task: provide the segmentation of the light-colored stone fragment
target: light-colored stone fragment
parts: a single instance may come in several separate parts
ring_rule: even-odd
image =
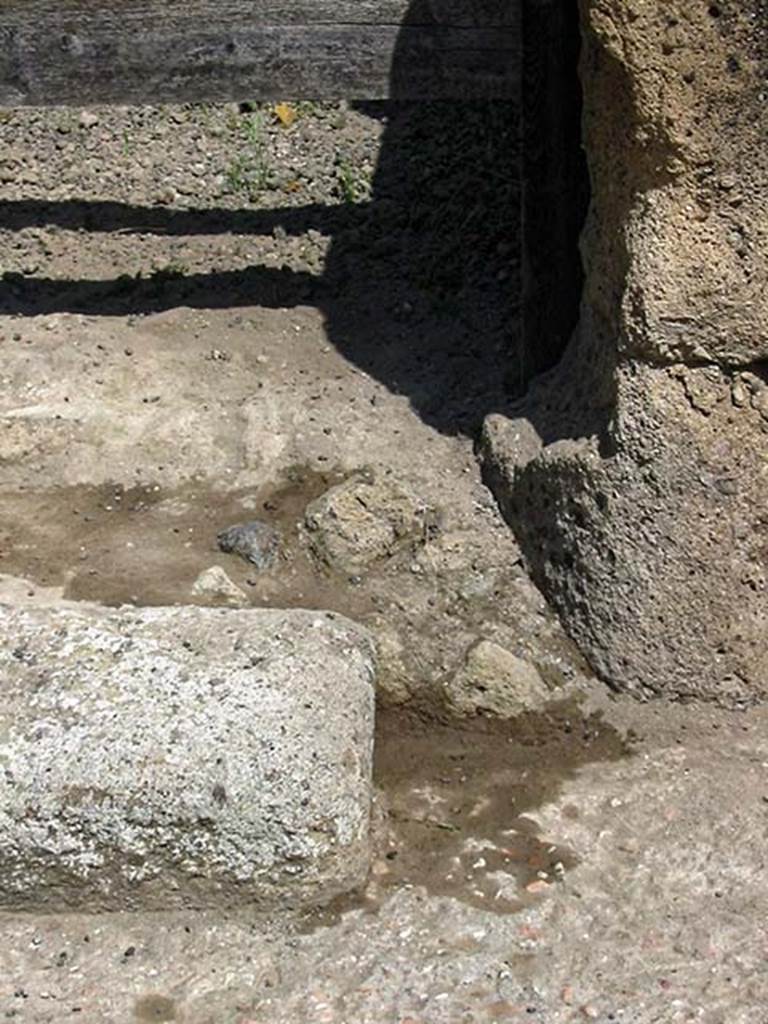
[[[63,603],[64,586],[41,587],[31,580],[25,578],[4,573],[0,573],[0,604],[8,603],[16,605],[23,604],[59,604]]]
[[[354,574],[363,572],[372,564],[393,554],[403,543],[422,534],[427,520],[427,510],[424,504],[393,482],[385,479],[378,480],[367,474],[359,474],[330,489],[308,507],[305,518],[312,550],[320,561],[340,571]]]
[[[82,910],[260,905],[299,905],[324,901],[363,882],[368,868],[374,693],[374,654],[366,631],[330,613],[299,611],[232,611],[198,608],[83,611],[2,606],[0,616],[0,903],[6,909]]]
[[[449,707],[455,714],[468,715],[486,714],[501,718],[512,718],[527,712],[539,710],[551,699],[551,695],[536,666],[493,642],[481,639],[468,650],[462,667],[446,686],[446,697]]]
[[[245,592],[233,582],[224,570],[218,566],[213,566],[200,574],[192,587],[192,596],[200,598],[222,601],[234,606],[248,605],[248,598]]]
[[[406,664],[406,651],[402,638],[395,629],[383,622],[368,623],[374,630],[378,655],[377,697],[383,706],[391,707],[406,704],[413,696],[410,684],[412,676]]]

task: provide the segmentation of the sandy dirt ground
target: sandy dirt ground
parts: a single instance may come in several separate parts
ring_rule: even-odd
[[[596,681],[526,576],[518,548],[481,479],[472,446],[483,418],[521,392],[528,374],[517,331],[519,177],[516,114],[507,107],[257,106],[3,113],[0,158],[0,597],[11,602],[93,601],[113,605],[195,603],[330,608],[362,621],[376,633],[381,654],[376,860],[365,892],[304,917],[210,914],[0,918],[0,1014],[21,1021],[182,1021],[191,1024],[446,1024],[519,1020],[741,1024],[768,1021],[765,847],[768,804],[767,714],[617,701]],[[551,694],[548,707],[506,720],[451,718],[445,693],[481,640],[534,667]],[[216,546],[219,530],[254,517],[271,523],[281,536],[274,567],[262,572]],[[319,535],[307,512],[338,486],[352,488],[365,514]],[[213,566],[227,573],[230,589],[201,592],[196,581]]]

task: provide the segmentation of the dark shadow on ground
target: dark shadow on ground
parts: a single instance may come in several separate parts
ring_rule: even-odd
[[[299,235],[312,228],[327,234],[333,234],[364,222],[368,214],[368,204],[330,206],[318,204],[272,209],[174,209],[163,206],[139,206],[113,201],[68,200],[55,202],[31,199],[1,202],[2,228],[8,230],[53,227],[65,230],[93,233],[155,233],[168,236],[233,234],[272,234],[277,227],[293,235]]]

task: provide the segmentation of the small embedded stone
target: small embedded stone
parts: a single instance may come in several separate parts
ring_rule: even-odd
[[[219,532],[217,536],[218,546],[222,552],[237,554],[260,570],[265,570],[273,567],[278,557],[280,546],[280,536],[277,530],[269,524],[259,520],[255,520],[242,524],[237,524]]]
[[[349,575],[360,575],[377,562],[385,560],[410,541],[423,536],[430,517],[430,511],[423,502],[397,484],[386,479],[378,480],[370,474],[360,473],[332,488],[309,505],[306,511],[305,520],[311,550],[318,560],[328,566]]]
[[[93,128],[99,124],[99,116],[94,112],[89,110],[85,110],[81,112],[79,119],[79,126],[87,130]]]
[[[468,648],[463,665],[445,686],[446,703],[454,713],[465,716],[483,714],[501,718],[512,718],[524,713],[539,710],[551,699],[551,694],[536,665],[519,657],[497,644],[482,639]]]
[[[220,601],[236,606],[248,604],[248,598],[245,592],[235,584],[221,567],[213,566],[200,574],[192,587],[192,596]]]

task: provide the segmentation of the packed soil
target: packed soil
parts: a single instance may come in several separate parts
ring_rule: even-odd
[[[366,890],[304,916],[210,913],[0,918],[0,1012],[17,1021],[182,1021],[191,1024],[447,1024],[517,1020],[739,1024],[767,1020],[765,851],[768,769],[766,714],[615,700],[594,678],[527,577],[517,546],[479,474],[472,446],[485,414],[502,410],[524,389],[531,370],[519,338],[518,114],[508,105],[249,105],[4,113],[0,122],[0,226],[3,276],[0,305],[0,599],[17,602],[89,601],[113,605],[216,603],[225,598],[195,591],[200,573],[224,569],[244,605],[330,608],[368,624],[379,640],[382,661],[376,758],[377,854]],[[429,523],[383,554],[366,550],[361,572],[317,559],[306,511],[331,488],[362,476],[412,499]],[[450,718],[444,690],[479,640],[489,640],[536,667],[553,693],[550,706],[507,721]],[[217,548],[219,530],[255,517],[271,523],[281,535],[280,559],[265,572]]]

